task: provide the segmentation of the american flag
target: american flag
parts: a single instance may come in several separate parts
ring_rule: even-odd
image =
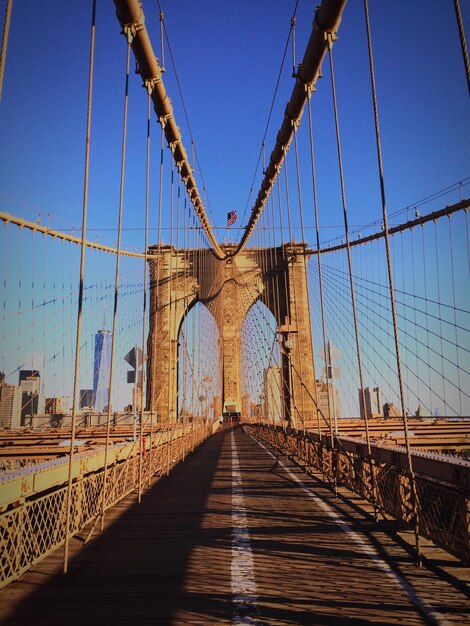
[[[237,221],[237,214],[235,210],[230,212],[227,215],[227,228]]]

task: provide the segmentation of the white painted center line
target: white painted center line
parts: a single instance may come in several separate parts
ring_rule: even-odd
[[[441,614],[437,611],[419,595],[408,581],[397,572],[385,561],[380,556],[371,544],[362,536],[355,531],[343,520],[338,515],[326,502],[316,495],[292,472],[288,468],[283,462],[264,446],[261,442],[251,435],[249,436],[273,458],[277,460],[280,466],[292,480],[296,482],[303,491],[317,504],[321,507],[330,518],[357,544],[361,551],[367,555],[376,565],[380,569],[400,587],[406,594],[411,601],[430,621],[438,626],[451,626],[451,623]]]
[[[253,557],[246,515],[241,475],[235,439],[232,429],[231,434],[232,478],[232,549],[231,572],[231,584],[233,600],[233,619],[232,624],[237,626],[246,625],[260,625],[257,593],[254,575]]]

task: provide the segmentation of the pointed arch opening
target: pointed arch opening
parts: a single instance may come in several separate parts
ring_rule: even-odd
[[[244,417],[252,421],[265,420],[275,424],[283,424],[286,417],[286,403],[288,384],[286,369],[283,364],[283,357],[277,323],[271,311],[261,299],[257,299],[249,309],[243,321],[241,331],[241,361],[242,411]]]
[[[211,421],[219,417],[221,413],[221,378],[220,335],[217,323],[214,317],[207,307],[199,300],[195,299],[188,307],[181,321],[178,333],[177,356],[177,419],[182,422],[187,420],[200,419]]]

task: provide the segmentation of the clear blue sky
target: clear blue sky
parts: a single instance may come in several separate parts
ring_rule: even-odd
[[[78,2],[18,0],[14,3],[0,113],[0,210],[36,221],[40,212],[42,221],[59,230],[79,227],[81,222],[91,0]],[[225,225],[227,212],[235,209],[240,217],[230,235],[235,239],[242,222],[295,4],[294,0],[218,1],[162,0],[166,24],[216,226]],[[470,131],[469,100],[452,0],[383,1],[370,3],[388,207],[392,214],[470,175]],[[69,380],[74,333],[66,337],[64,364],[51,356],[61,349],[61,328],[74,323],[77,250],[65,250],[65,263],[53,245],[32,261],[31,255],[49,244],[36,238],[34,251],[26,239],[8,229],[4,268],[12,295],[9,299],[7,342],[2,368],[11,373],[23,364],[26,352],[48,353],[51,385],[63,378]],[[349,223],[357,228],[380,219],[381,213],[362,1],[348,0],[334,52]],[[126,48],[111,0],[98,0],[89,200],[88,238],[111,244],[116,240],[120,166],[125,53]],[[313,100],[320,220],[323,241],[342,235],[342,213],[328,67],[326,62]],[[146,114],[146,95],[139,76],[131,74],[125,191],[123,245],[143,249]],[[87,315],[83,330],[82,387],[91,385],[92,337],[112,309],[113,258],[102,260],[89,252],[86,269]],[[126,273],[128,305],[123,306],[123,354],[140,339],[141,305],[141,264],[129,265]],[[289,49],[266,140],[268,158],[293,86],[291,53]],[[313,223],[306,119],[299,130],[305,221],[309,228]],[[315,2],[300,0],[297,13],[296,62],[302,58],[312,25]],[[189,154],[190,138],[167,49],[164,79]],[[151,228],[156,228],[160,127],[152,122]],[[157,57],[160,51],[157,2],[144,2],[146,21]],[[49,291],[64,282],[70,297],[65,306],[58,301],[35,311],[38,301],[52,301]],[[169,225],[169,149],[165,149],[164,227]],[[421,208],[422,214],[459,200],[455,191]],[[28,307],[32,299],[36,338],[29,339]],[[292,192],[293,223],[299,224],[297,193]],[[296,186],[292,149],[288,158],[292,191]],[[470,2],[461,2],[467,28],[470,21]],[[54,326],[52,344],[45,346],[47,324]],[[18,317],[15,306],[20,298],[26,317]],[[262,177],[259,169],[254,184],[255,196]],[[195,175],[201,194],[204,190],[199,170]],[[36,283],[32,290],[29,271],[32,266]],[[227,236],[223,228],[217,232],[219,239]],[[462,191],[468,198],[470,183]],[[20,250],[20,270],[15,251]],[[162,239],[170,241],[167,229]],[[125,380],[125,370],[116,379]],[[306,237],[313,242],[311,228]],[[121,354],[116,361],[124,367]]]
[[[34,220],[40,212],[43,220],[60,229],[79,226],[81,217],[89,30],[91,2],[68,3],[57,0],[37,1],[14,2],[0,117],[0,209]],[[173,3],[161,2],[216,225],[224,225],[228,210],[237,209],[240,221],[246,204],[294,6],[294,1],[225,2],[180,0]],[[394,212],[469,175],[470,131],[469,101],[452,0],[370,2],[389,212]],[[379,218],[380,210],[363,11],[360,0],[349,0],[334,50],[350,224],[361,225]],[[125,45],[111,1],[98,0],[95,80],[93,114],[89,218],[90,238],[111,242],[116,239],[112,232],[94,232],[93,228],[116,228],[117,217]],[[314,99],[318,177],[321,225],[341,225],[340,201],[327,66]],[[143,227],[144,146],[146,99],[138,75],[131,75],[128,157],[124,217],[124,227]],[[289,52],[265,146],[269,156],[292,87],[290,51]],[[315,2],[300,0],[297,15],[297,61],[301,58],[310,32]],[[190,141],[167,52],[165,81],[189,153]],[[156,2],[143,2],[156,55],[160,55]],[[153,227],[156,223],[157,151],[159,128],[153,123]],[[127,231],[123,242],[140,247],[142,237]],[[470,6],[462,1],[465,23],[470,24]],[[259,171],[254,187],[257,192],[261,176]],[[326,229],[324,238],[338,232]],[[198,186],[202,192],[201,176],[197,171]],[[456,201],[456,196],[444,200],[444,204]],[[306,120],[301,129],[306,136]]]

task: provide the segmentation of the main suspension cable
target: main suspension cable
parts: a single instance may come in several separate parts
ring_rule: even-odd
[[[13,0],[7,0],[6,5],[5,16],[2,37],[2,41],[0,55],[0,102],[1,100],[4,74],[5,70],[7,49],[11,16]]]
[[[454,5],[456,16],[461,46],[464,65],[469,93],[470,96],[470,67],[469,56],[466,42],[465,33],[459,0],[454,0]]]

